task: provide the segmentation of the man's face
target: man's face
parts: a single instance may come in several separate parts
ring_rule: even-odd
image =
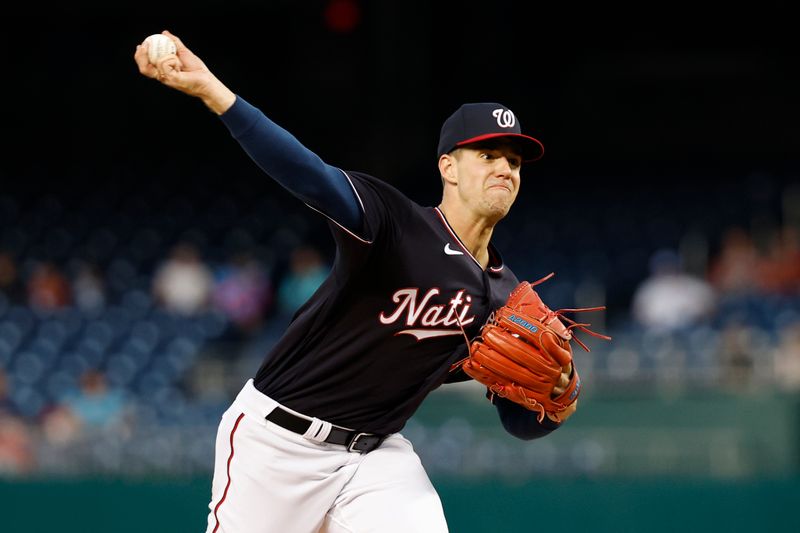
[[[507,140],[500,139],[486,141],[465,146],[453,152],[455,160],[454,170],[457,179],[458,193],[462,203],[477,214],[496,220],[503,218],[509,211],[517,196],[520,184],[520,171],[522,160],[520,152],[515,145]]]

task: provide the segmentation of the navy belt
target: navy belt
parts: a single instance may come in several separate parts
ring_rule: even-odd
[[[349,452],[367,453],[377,448],[385,440],[386,436],[370,433],[349,430],[333,425],[330,432],[324,442],[345,446]],[[313,421],[293,414],[277,406],[273,411],[266,416],[265,419],[286,429],[302,435],[306,433]]]

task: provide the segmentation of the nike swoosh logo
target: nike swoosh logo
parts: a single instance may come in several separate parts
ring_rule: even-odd
[[[456,250],[451,249],[449,243],[447,243],[444,248],[444,251],[446,255],[463,255],[463,252]]]

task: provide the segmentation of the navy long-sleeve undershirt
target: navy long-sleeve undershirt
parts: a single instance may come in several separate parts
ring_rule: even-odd
[[[220,117],[233,136],[256,164],[267,174],[294,195],[310,206],[320,211],[353,233],[359,233],[362,225],[362,210],[358,199],[348,179],[342,170],[328,164],[298,141],[293,135],[273,122],[258,109],[238,96],[233,106]]]
[[[541,423],[538,422],[537,417],[538,413],[527,409],[507,399],[496,397],[494,402],[503,426],[508,433],[522,440],[533,440],[544,436],[558,428],[558,424],[545,417]]]

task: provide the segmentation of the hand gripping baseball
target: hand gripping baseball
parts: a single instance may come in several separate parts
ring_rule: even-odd
[[[202,60],[197,56],[176,36],[166,30],[160,33],[175,42],[175,54],[167,54],[157,58],[155,64],[151,63],[148,53],[150,43],[146,40],[136,47],[134,58],[140,73],[149,78],[157,80],[167,86],[203,100],[207,107],[216,113],[221,114],[235,102],[235,94],[231,91],[214,76]]]
[[[493,317],[483,327],[479,336],[471,342],[469,356],[453,366],[461,366],[469,376],[488,387],[492,393],[508,399],[538,413],[538,418],[541,422],[545,415],[557,422],[564,421],[563,413],[576,402],[581,389],[581,381],[573,361],[570,341],[574,339],[587,353],[590,349],[573,334],[576,328],[596,337],[610,341],[610,337],[588,330],[590,324],[578,323],[562,315],[566,312],[600,311],[606,307],[552,310],[543,302],[533,287],[553,277],[552,273],[534,283],[522,282],[512,291],[505,305],[496,310]],[[563,372],[569,373],[569,383],[564,387],[558,387]]]

